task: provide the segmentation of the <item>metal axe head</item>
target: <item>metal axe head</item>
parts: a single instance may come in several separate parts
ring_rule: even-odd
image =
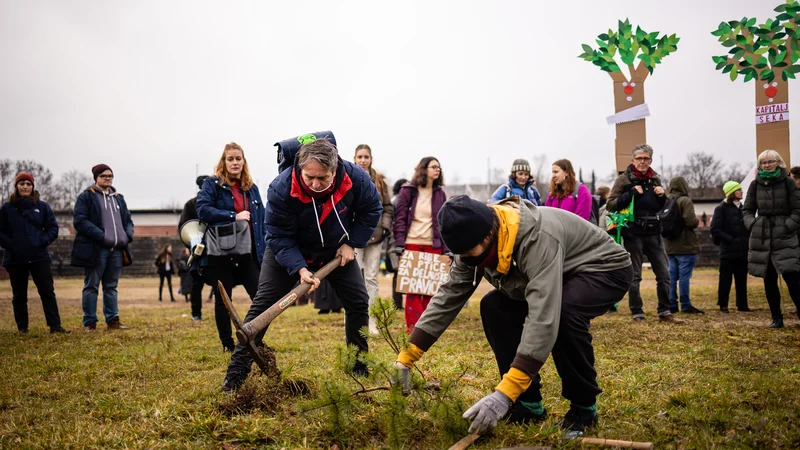
[[[271,353],[267,357],[256,344],[254,339],[251,339],[246,330],[243,323],[225,289],[219,280],[217,290],[236,329],[236,336],[240,344],[248,348],[255,362],[265,375],[270,376],[276,372],[277,368],[276,362],[274,357]]]

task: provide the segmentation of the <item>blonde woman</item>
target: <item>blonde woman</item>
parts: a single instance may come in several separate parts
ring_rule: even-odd
[[[362,271],[365,283],[369,296],[369,306],[373,305],[378,295],[378,277],[380,270],[382,243],[391,233],[392,227],[393,208],[388,186],[384,176],[372,168],[373,159],[371,149],[367,144],[361,144],[355,148],[354,162],[369,174],[370,179],[376,187],[379,194],[383,210],[380,221],[378,225],[370,238],[368,246],[357,251],[356,259]],[[378,333],[374,318],[370,315],[369,322],[369,330],[373,335]]]
[[[768,328],[783,328],[783,317],[780,305],[781,297],[778,281],[778,274],[782,275],[800,317],[800,258],[798,254],[800,247],[797,233],[800,228],[800,193],[795,183],[788,175],[785,162],[775,150],[766,150],[758,156],[758,174],[749,186],[743,208],[744,224],[750,232],[748,262],[748,270],[750,274],[764,279],[765,292],[773,321]]]
[[[197,211],[199,220],[211,226],[228,224],[238,221],[246,221],[249,226],[252,246],[250,254],[233,256],[204,256],[200,262],[205,282],[215,288],[220,280],[229,296],[234,285],[243,285],[251,299],[256,295],[258,285],[260,265],[266,246],[265,211],[258,188],[252,180],[242,147],[234,142],[227,144],[212,176],[206,179],[197,197]],[[232,352],[235,346],[229,316],[219,294],[215,292],[215,319],[223,350]]]

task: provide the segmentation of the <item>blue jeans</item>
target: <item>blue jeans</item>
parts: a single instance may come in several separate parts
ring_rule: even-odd
[[[669,295],[670,303],[673,308],[678,306],[678,286],[680,289],[680,310],[686,310],[691,306],[690,295],[690,280],[692,277],[693,269],[696,263],[696,255],[668,255],[670,279],[670,288]]]
[[[83,325],[87,325],[99,321],[96,315],[99,286],[102,281],[103,293],[103,313],[107,324],[118,316],[118,298],[117,287],[122,268],[123,255],[121,250],[116,250],[100,248],[96,266],[85,268],[85,275],[84,288],[82,293]]]

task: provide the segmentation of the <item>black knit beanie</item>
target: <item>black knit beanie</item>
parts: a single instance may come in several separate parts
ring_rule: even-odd
[[[208,177],[208,175],[201,175],[196,178],[196,185],[199,187],[197,188],[202,188],[204,182]]]
[[[441,236],[448,248],[455,254],[462,254],[466,253],[478,245],[490,234],[494,221],[494,213],[490,207],[479,201],[472,199],[465,195],[458,195],[445,202],[437,216]]]

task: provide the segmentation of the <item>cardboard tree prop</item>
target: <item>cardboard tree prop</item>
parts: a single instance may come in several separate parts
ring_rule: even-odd
[[[740,21],[722,22],[712,35],[717,36],[722,45],[730,48],[728,54],[713,57],[717,69],[734,81],[741,76],[746,83],[755,79],[756,97],[755,113],[757,154],[767,149],[774,149],[782,156],[786,163],[790,165],[789,128],[788,80],[795,78],[800,69],[800,34],[797,27],[800,22],[800,4],[795,0],[790,0],[774,9],[780,14],[774,19],[768,19],[765,24],[758,25],[755,18],[744,18]]]
[[[617,172],[623,172],[630,162],[632,149],[639,144],[646,143],[646,133],[645,118],[649,116],[649,110],[644,98],[644,82],[663,58],[676,51],[680,39],[675,35],[659,37],[659,32],[647,33],[637,26],[635,32],[627,18],[624,22],[619,21],[617,31],[610,30],[606,33],[599,35],[596,41],[599,47],[597,51],[587,44],[582,45],[584,52],[579,57],[594,64],[610,75],[614,83],[615,115],[608,117],[606,122],[616,125],[616,137],[615,148]],[[630,77],[625,76],[615,59],[617,55],[628,69]]]

